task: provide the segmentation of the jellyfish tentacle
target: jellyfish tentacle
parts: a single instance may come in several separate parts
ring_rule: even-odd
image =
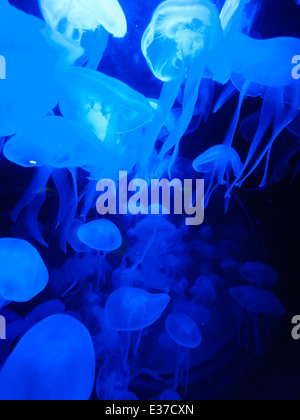
[[[38,217],[40,210],[44,203],[46,198],[46,189],[45,191],[36,196],[26,207],[25,218],[28,231],[33,239],[34,239],[43,246],[48,247],[48,245],[42,235],[40,231],[38,221]]]
[[[49,179],[53,170],[47,166],[37,168],[36,173],[35,171],[34,177],[30,185],[21,197],[19,201],[16,206],[12,212],[11,217],[13,222],[15,222],[21,212],[40,192],[45,190]]]
[[[70,199],[69,210],[63,223],[60,230],[60,244],[62,251],[66,253],[66,247],[67,241],[72,224],[75,218],[78,206],[78,202],[77,181],[77,169],[75,168],[73,169],[69,169],[70,172],[72,177],[72,195]]]

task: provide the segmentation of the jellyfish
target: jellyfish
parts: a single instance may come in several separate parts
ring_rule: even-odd
[[[105,307],[105,314],[107,323],[116,331],[123,332],[124,344],[124,360],[127,360],[130,349],[132,332],[138,332],[137,340],[134,349],[135,356],[137,359],[137,352],[141,341],[142,331],[155,323],[161,316],[167,307],[170,301],[170,297],[166,294],[150,294],[141,289],[129,287],[122,287],[111,294],[108,298]]]
[[[235,186],[241,187],[245,181],[256,169],[264,159],[266,160],[265,171],[260,186],[266,186],[272,150],[274,143],[283,130],[289,126],[297,117],[300,104],[300,86],[292,77],[291,62],[294,52],[300,49],[300,39],[285,37],[266,39],[255,39],[240,33],[228,34],[227,40],[229,47],[231,65],[232,71],[231,80],[240,92],[240,98],[238,107],[224,142],[226,146],[232,146],[243,102],[246,96],[262,96],[263,102],[259,122],[255,135],[251,137],[251,145],[246,160],[236,175],[227,192],[228,197]],[[272,133],[269,139],[264,141],[270,128]]]
[[[169,336],[178,346],[178,352],[177,356],[175,373],[174,386],[174,390],[177,390],[180,377],[180,373],[182,369],[186,371],[186,382],[188,377],[189,365],[189,350],[198,348],[201,344],[202,340],[202,336],[200,331],[195,321],[188,316],[184,314],[178,313],[171,313],[167,318],[165,324],[166,330]]]
[[[95,305],[92,310],[92,311],[98,322],[100,328],[100,332],[97,333],[93,338],[94,345],[96,354],[96,360],[105,360],[106,356],[110,353],[115,353],[118,349],[119,341],[119,337],[118,332],[110,327],[106,321],[105,316],[105,310],[101,306]]]
[[[108,1],[102,0],[88,0],[84,2],[81,0],[39,0],[40,9],[45,20],[53,30],[62,34],[69,40],[83,46],[86,50],[86,56],[87,66],[92,68],[97,69],[107,46],[108,40],[108,34],[112,34],[114,37],[123,38],[127,32],[127,21],[118,0],[112,0]]]
[[[23,195],[12,213],[12,218],[15,222],[20,212],[30,203],[34,203],[27,218],[28,229],[34,239],[43,245],[47,245],[39,230],[38,223],[38,215],[46,196],[46,185],[51,176],[57,188],[60,198],[60,206],[57,220],[56,229],[60,228],[60,243],[62,251],[66,251],[66,243],[78,206],[77,179],[77,168],[80,167],[89,173],[95,165],[104,166],[107,159],[107,153],[104,147],[93,133],[78,123],[67,120],[61,117],[47,117],[39,120],[33,125],[27,123],[19,133],[7,141],[3,151],[6,159],[20,166],[27,168],[37,168],[31,184]]]
[[[263,333],[268,338],[270,334],[273,319],[282,317],[285,314],[285,310],[282,304],[276,296],[272,292],[251,286],[240,286],[229,289],[229,294],[234,301],[242,308],[241,314],[239,336],[239,342],[240,340],[244,314],[248,315],[244,321],[246,326],[249,328],[248,335],[254,334],[256,347],[255,351],[259,354],[262,350],[262,337]],[[250,328],[249,325],[249,320],[250,322]]]
[[[259,285],[260,284],[271,285],[276,283],[278,279],[278,275],[276,271],[271,267],[267,265],[261,263],[253,262],[249,262],[244,264],[240,267],[240,273],[243,278],[250,283]]]
[[[20,239],[10,238],[0,238],[0,263],[1,267],[0,280],[0,300],[19,302],[28,302],[42,292],[47,287],[49,276],[48,271],[38,251],[28,242]]]
[[[158,399],[160,401],[180,401],[182,400],[178,393],[173,390],[169,389],[165,389],[160,395]]]
[[[163,159],[169,151],[175,148],[170,166],[172,166],[178,153],[179,143],[187,129],[192,119],[202,79],[206,75],[221,83],[227,83],[230,76],[230,68],[227,64],[229,60],[221,60],[226,53],[223,44],[224,39],[219,14],[215,5],[207,0],[167,0],[159,5],[154,14],[151,22],[144,34],[142,41],[142,48],[143,54],[154,76],[164,83],[158,106],[156,116],[147,131],[143,143],[142,156],[144,162],[149,160],[158,136],[178,95],[182,83],[186,80],[182,109],[182,113],[160,152],[159,158]],[[222,67],[218,64],[222,62]]]
[[[0,400],[86,400],[90,398],[94,383],[95,373],[95,355],[91,337],[87,329],[77,320],[67,315],[54,315],[45,319],[36,325],[23,336],[9,357],[0,373]]]
[[[67,43],[59,44],[59,36],[56,37],[44,22],[9,5],[8,0],[2,0],[0,6],[0,56],[4,56],[7,64],[7,76],[5,80],[1,80],[0,85],[0,136],[9,136],[16,133],[26,124],[46,115],[57,105],[58,99],[60,80],[72,63],[83,54],[83,50],[78,46],[72,46]]]
[[[97,395],[99,400],[113,400],[118,393],[122,392],[127,391],[129,386],[130,380],[130,369],[126,361],[125,363],[120,354],[116,353],[107,358],[101,368],[98,375],[96,382],[96,389]]]
[[[207,205],[213,193],[219,185],[227,185],[227,191],[230,187],[231,173],[233,172],[236,177],[242,167],[242,163],[238,153],[233,148],[223,144],[221,145],[214,146],[207,150],[195,159],[193,163],[193,167],[195,171],[209,175],[209,181],[206,187],[205,201]]]

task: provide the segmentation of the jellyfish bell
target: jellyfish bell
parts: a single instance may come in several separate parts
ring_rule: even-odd
[[[129,287],[122,287],[111,294],[108,299],[105,306],[106,320],[111,327],[118,331],[138,331],[146,328],[154,324],[161,316],[170,302],[170,297],[165,294],[151,294],[144,291],[145,290]]]
[[[166,323],[166,328],[167,332],[173,341],[180,346],[185,348],[194,349],[200,346],[202,339],[201,333],[195,321],[185,314],[176,313],[168,316]]]
[[[105,219],[101,219],[88,223],[84,224],[78,229],[77,233],[78,237],[82,243],[91,248],[98,251],[109,252],[115,251],[121,247],[122,243],[122,236],[119,230],[115,224]]]
[[[0,263],[1,267],[0,280],[0,297],[7,301],[22,302],[28,302],[35,297],[45,289],[48,283],[49,276],[48,271],[38,251],[30,244],[26,241],[20,239],[10,238],[0,238]]]
[[[154,114],[154,110],[146,98],[122,82],[99,72],[84,68],[72,68],[62,82],[59,104],[62,114],[67,118],[83,122],[103,141],[107,138],[108,142],[111,136],[115,145],[119,135],[133,131],[143,126],[152,120]]]
[[[249,262],[242,265],[239,270],[241,275],[244,279],[250,283],[257,284],[262,284],[271,285],[276,283],[278,279],[278,275],[276,271],[271,267],[267,265],[261,263],[253,262]]]
[[[88,331],[81,322],[68,315],[54,315],[45,319],[36,325],[23,336],[9,357],[0,373],[0,400],[86,400],[90,398],[94,383],[95,373],[95,355],[91,337]]]

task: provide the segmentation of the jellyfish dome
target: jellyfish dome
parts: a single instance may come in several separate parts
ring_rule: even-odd
[[[122,38],[126,35],[127,29],[127,24],[126,19],[118,0],[39,0],[41,10],[45,20],[50,25],[52,29],[63,32],[76,38],[75,31],[77,31],[77,37],[80,39],[84,31],[93,31],[101,25],[110,33],[116,37]]]
[[[166,294],[151,294],[137,288],[127,287],[122,287],[111,294],[107,300],[105,308],[106,320],[111,327],[119,331],[138,331],[148,327],[155,323],[161,316],[167,307],[170,301],[170,297]]]
[[[200,56],[206,53],[209,54],[217,48],[223,37],[221,23],[218,11],[215,5],[211,2],[207,0],[167,0],[158,7],[155,12],[153,18],[144,35],[142,42],[142,50],[150,68],[155,76],[159,79],[165,82],[173,80],[178,78],[186,62],[192,62]]]
[[[122,236],[119,230],[115,224],[107,220],[103,219],[99,219],[89,223],[84,224],[80,227],[77,232],[79,238],[82,243],[89,247],[98,251],[111,252],[116,250],[121,247],[122,243]]]
[[[285,309],[280,301],[272,292],[264,290],[259,289],[252,286],[239,286],[230,289],[229,294],[241,307],[248,311],[252,313],[259,314],[267,314],[281,316],[285,315]]]
[[[165,324],[167,333],[173,341],[181,347],[193,349],[199,347],[202,341],[202,336],[200,331],[195,321],[185,314],[175,313],[168,316]]]
[[[0,277],[0,296],[7,301],[21,302],[25,302],[29,301],[35,297],[45,289],[48,283],[49,276],[48,271],[38,251],[30,244],[26,241],[20,239],[10,238],[0,238],[0,264],[1,268]]]
[[[240,273],[242,277],[250,283],[257,284],[272,284],[276,283],[278,279],[278,275],[276,271],[271,267],[267,265],[261,263],[253,262],[248,263],[244,264],[240,267]]]
[[[95,355],[91,337],[87,329],[76,319],[68,315],[53,315],[40,322],[25,334],[7,360],[0,374],[0,400],[89,400],[93,388],[95,376]]]

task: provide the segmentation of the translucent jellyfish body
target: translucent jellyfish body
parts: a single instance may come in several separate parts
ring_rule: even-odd
[[[114,400],[120,392],[126,392],[128,389],[130,381],[130,369],[127,363],[125,362],[120,354],[116,353],[117,354],[112,355],[106,359],[99,372],[96,382],[96,390],[99,400]]]
[[[24,124],[46,115],[57,105],[60,79],[67,69],[84,51],[78,46],[74,46],[67,43],[59,43],[59,36],[55,37],[52,32],[42,21],[11,6],[4,0],[0,6],[0,55],[4,57],[8,65],[6,79],[0,82],[0,136],[6,136],[14,134],[20,130]]]
[[[88,330],[77,320],[67,315],[54,315],[39,323],[23,336],[7,360],[0,374],[0,400],[89,400],[93,388],[95,375],[95,356],[92,341]]]
[[[276,271],[271,267],[267,265],[261,263],[253,262],[243,264],[240,268],[240,273],[242,277],[250,283],[257,284],[263,284],[270,285],[276,283],[278,279],[278,275]]]
[[[0,281],[0,297],[6,301],[23,302],[27,302],[35,297],[44,290],[47,285],[49,277],[47,269],[38,251],[30,244],[24,240],[12,238],[2,238],[0,241],[0,262],[1,266]]]
[[[239,340],[243,331],[242,328],[244,321],[245,339],[245,344],[247,347],[251,337],[254,334],[256,348],[255,349],[257,353],[261,353],[263,344],[262,339],[264,337],[268,338],[274,328],[274,321],[285,314],[285,309],[280,301],[272,292],[251,286],[239,286],[230,289],[229,294],[234,301],[242,308],[240,323]]]
[[[89,247],[98,251],[111,252],[116,250],[121,247],[122,243],[122,238],[121,234],[119,230],[115,224],[109,221],[104,219],[100,219],[83,225],[79,228],[77,233],[79,238],[81,242]]]
[[[110,295],[106,303],[105,309],[106,315],[106,319],[109,325],[118,331],[139,331],[152,325],[160,318],[170,301],[170,297],[165,294],[151,294],[140,289],[128,287],[124,287],[117,290]]]

